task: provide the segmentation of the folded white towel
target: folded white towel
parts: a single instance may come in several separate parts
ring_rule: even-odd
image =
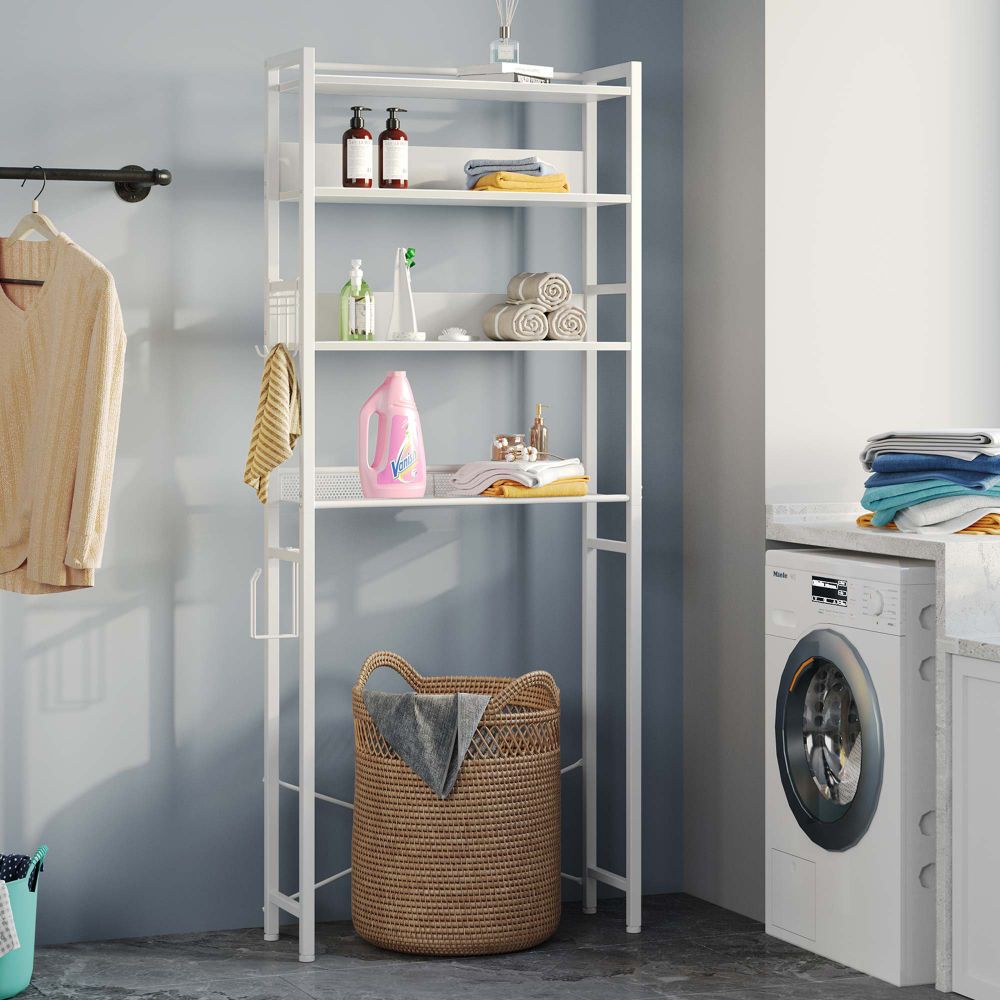
[[[586,312],[581,308],[569,304],[565,304],[547,313],[549,329],[547,339],[561,341],[578,341],[585,338],[588,330],[588,321]]]
[[[900,531],[930,535],[953,534],[969,527],[986,514],[1000,514],[1000,507],[973,507],[960,514],[932,523],[921,523],[922,515],[919,508],[926,505],[922,504],[896,512],[894,522]],[[942,498],[946,500],[961,499],[975,499],[973,498]]]
[[[6,882],[0,880],[0,957],[21,947],[20,946],[9,897],[9,893]]]
[[[500,462],[484,461],[468,463],[457,470],[452,479],[452,486],[456,495],[477,496],[494,483],[501,480],[510,480],[527,487],[544,486],[561,479],[582,477],[587,473],[578,458],[568,459],[550,459],[534,461]]]
[[[944,523],[966,515],[974,511],[996,509],[988,506],[990,498],[977,494],[969,495],[960,495],[948,496],[926,501],[900,510],[894,518],[894,522],[903,530],[914,530],[919,527],[928,527]],[[970,524],[977,520],[981,513],[968,522]]]
[[[496,341],[539,341],[545,339],[548,332],[548,322],[545,311],[542,306],[531,302],[521,303],[499,303],[488,311],[483,318],[483,330],[487,338]]]
[[[909,430],[884,432],[870,437],[860,457],[865,468],[871,471],[873,459],[880,453],[903,453],[936,454],[972,461],[979,454],[1000,455],[1000,429],[939,429],[922,431]]]
[[[566,276],[556,272],[522,272],[510,279],[507,288],[507,298],[509,302],[536,302],[546,310],[553,310],[568,302],[572,294],[572,288]]]

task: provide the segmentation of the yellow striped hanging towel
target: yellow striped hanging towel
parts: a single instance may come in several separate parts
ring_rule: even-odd
[[[261,383],[259,402],[251,438],[243,481],[255,489],[261,503],[268,503],[268,475],[289,457],[301,432],[301,419],[299,389],[294,364],[285,346],[279,342],[270,352],[265,362]]]

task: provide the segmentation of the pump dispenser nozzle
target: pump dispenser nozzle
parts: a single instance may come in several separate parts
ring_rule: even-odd
[[[407,109],[399,107],[390,107],[386,109],[388,116],[386,126],[388,130],[400,129],[400,122],[397,116],[397,113],[407,113]]]
[[[364,119],[360,113],[364,111],[371,111],[371,108],[362,106],[352,106],[352,110],[354,113],[351,119],[350,126],[352,128],[364,128]]]

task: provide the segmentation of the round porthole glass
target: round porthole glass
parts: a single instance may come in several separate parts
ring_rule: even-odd
[[[831,630],[817,630],[799,642],[786,662],[776,701],[775,732],[779,772],[788,802],[802,829],[816,843],[830,850],[845,850],[858,842],[867,830],[877,807],[883,773],[882,727],[877,695],[868,670],[855,648],[845,637]]]

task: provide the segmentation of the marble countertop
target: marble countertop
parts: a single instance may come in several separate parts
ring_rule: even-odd
[[[906,534],[889,529],[860,528],[854,521],[862,509],[855,504],[808,504],[770,504],[766,508],[766,539],[773,541],[918,559],[935,563],[938,583],[937,604],[938,643],[944,651],[1000,662],[1000,537],[946,535],[942,536]]]

